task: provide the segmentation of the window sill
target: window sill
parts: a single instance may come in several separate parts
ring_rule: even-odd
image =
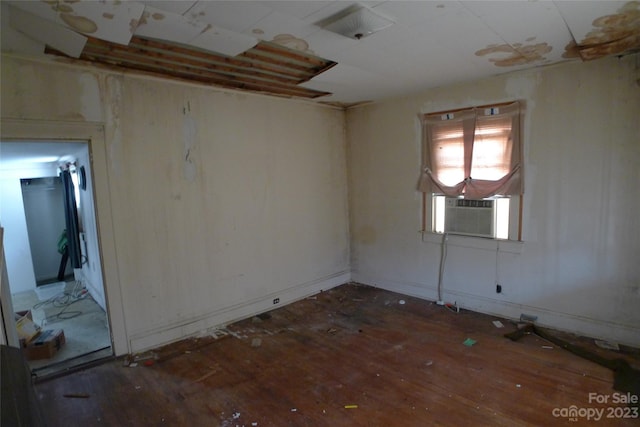
[[[479,237],[459,235],[451,234],[447,234],[447,245],[483,250],[495,251],[507,253],[521,254],[524,246],[524,242],[520,241],[494,239]],[[444,235],[441,233],[437,233],[426,231],[422,231],[422,241],[426,243],[441,244]]]

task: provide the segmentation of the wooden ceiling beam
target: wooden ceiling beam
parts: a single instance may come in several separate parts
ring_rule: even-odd
[[[170,52],[180,56],[200,58],[205,61],[225,64],[245,68],[254,68],[278,74],[285,74],[298,77],[302,74],[306,76],[315,71],[309,67],[285,64],[281,61],[255,63],[255,61],[249,61],[243,58],[242,54],[235,57],[231,57],[201,50],[184,47],[180,45],[170,44],[149,39],[143,39],[139,37],[133,37],[129,46],[148,50],[156,50],[164,52]]]
[[[82,55],[98,55],[102,57],[112,57],[125,62],[130,61],[138,61],[145,62],[149,59],[154,59],[158,65],[163,64],[169,70],[177,70],[184,68],[209,73],[233,76],[244,75],[271,81],[283,83],[296,84],[302,81],[300,78],[294,78],[287,76],[277,76],[253,70],[239,70],[234,67],[220,67],[201,61],[172,57],[162,53],[156,52],[150,52],[142,53],[124,49],[113,49],[96,46],[86,45]]]
[[[275,94],[308,98],[316,98],[330,93],[313,90],[293,85],[287,85],[270,82],[251,79],[243,77],[227,77],[212,75],[211,73],[199,72],[195,70],[184,69],[180,70],[169,70],[163,64],[151,59],[136,61],[132,60],[124,63],[115,58],[103,55],[87,54],[83,54],[80,59],[91,62],[101,63],[122,68],[130,69],[148,72],[158,75],[168,76],[184,80],[195,81],[229,88],[250,90]]]

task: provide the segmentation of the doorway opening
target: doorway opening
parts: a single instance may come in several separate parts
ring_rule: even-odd
[[[92,180],[89,143],[74,141],[1,141],[0,149],[0,223],[4,229],[4,243],[7,271],[12,303],[24,352],[33,374],[39,377],[46,376],[113,355],[103,280]],[[46,350],[34,346],[42,346],[45,341]]]
[[[20,178],[21,190],[30,249],[36,283],[37,287],[59,282],[65,282],[74,278],[73,269],[68,260],[68,248],[66,232],[66,224],[64,212],[64,190],[62,180],[60,176],[52,177]],[[52,247],[57,247],[57,252],[52,251]]]

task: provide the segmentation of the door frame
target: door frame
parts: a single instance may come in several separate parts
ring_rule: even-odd
[[[93,190],[98,240],[98,245],[100,252],[103,284],[107,308],[107,315],[113,351],[116,356],[129,353],[119,272],[117,261],[108,172],[108,161],[104,127],[104,123],[92,122],[69,122],[13,119],[1,119],[0,139],[15,142],[31,142],[40,140],[65,142],[76,141],[83,141],[88,143],[89,155],[93,177]]]

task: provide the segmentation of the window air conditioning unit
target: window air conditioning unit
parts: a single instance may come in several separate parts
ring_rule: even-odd
[[[451,198],[447,197],[445,200],[445,232],[448,233],[474,236],[495,238],[496,209],[496,200],[482,200]]]

